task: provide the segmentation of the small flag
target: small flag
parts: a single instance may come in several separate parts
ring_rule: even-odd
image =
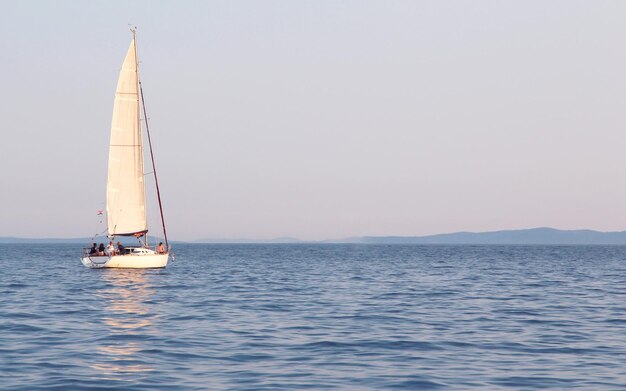
[[[98,210],[97,213],[97,215],[103,215],[104,211],[105,210]]]

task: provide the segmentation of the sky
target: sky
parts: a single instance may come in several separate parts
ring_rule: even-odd
[[[118,73],[131,38],[129,24],[137,25],[140,66],[168,232],[171,239],[296,237],[307,240],[335,239],[365,235],[423,235],[459,231],[484,231],[549,226],[564,229],[626,230],[626,1],[416,1],[387,0],[321,1],[6,1],[0,2],[0,113],[2,137],[0,159],[0,236],[67,238],[88,236],[106,229],[95,211],[104,209],[108,145],[113,99]],[[152,231],[160,228],[153,207],[149,222]]]

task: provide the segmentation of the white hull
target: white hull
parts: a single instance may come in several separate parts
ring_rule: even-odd
[[[163,254],[152,253],[135,254],[115,255],[111,257],[105,256],[85,256],[80,259],[83,265],[90,268],[133,268],[137,269],[150,268],[166,268],[169,258],[169,253]]]

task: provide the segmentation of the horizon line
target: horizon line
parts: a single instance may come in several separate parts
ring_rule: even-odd
[[[426,238],[449,235],[462,234],[485,234],[509,232],[531,231],[536,230],[547,230],[565,232],[579,232],[584,231],[604,234],[619,233],[624,233],[626,230],[608,231],[602,231],[588,228],[568,229],[563,229],[545,226],[539,227],[511,229],[503,229],[484,231],[455,231],[421,235],[395,235],[391,234],[383,235],[364,235],[346,236],[338,238],[314,239],[301,239],[296,237],[286,236],[273,237],[267,239],[238,237],[222,238],[215,238],[207,237],[187,240],[171,239],[170,242],[187,243],[217,243],[233,244],[260,243],[273,242],[278,244],[297,243],[320,243],[331,242],[352,241],[360,239],[373,238],[401,238],[405,239],[418,238]],[[54,241],[72,241],[74,240],[82,242],[86,239],[92,240],[87,237],[37,237],[7,236],[0,236],[0,240],[13,239],[23,241],[41,241],[45,240]],[[158,238],[157,235],[152,238]]]

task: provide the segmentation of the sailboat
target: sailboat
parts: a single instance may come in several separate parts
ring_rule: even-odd
[[[106,195],[106,206],[108,238],[113,244],[110,251],[101,252],[88,249],[84,249],[81,259],[82,264],[91,268],[163,268],[167,266],[170,253],[170,247],[168,242],[150,135],[138,66],[136,39],[136,29],[132,28],[132,39],[120,72],[115,95],[109,148],[107,190]],[[146,204],[146,196],[141,117],[141,107],[143,110],[144,120],[155,182],[165,245],[161,243],[156,247],[149,246]],[[140,244],[135,247],[115,247],[115,237],[136,237]]]

